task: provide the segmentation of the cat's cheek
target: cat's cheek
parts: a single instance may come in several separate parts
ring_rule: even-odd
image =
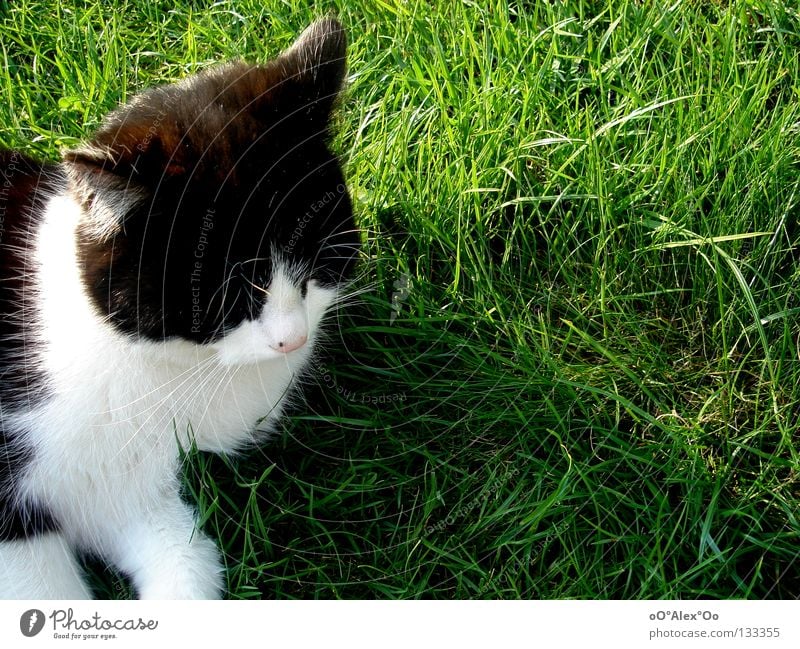
[[[218,360],[221,364],[232,367],[256,363],[267,360],[280,358],[283,354],[270,349],[261,329],[257,322],[247,320],[229,332],[220,340],[210,346],[216,351]]]
[[[305,303],[306,316],[311,330],[314,331],[319,325],[326,313],[337,301],[339,293],[337,289],[331,288],[325,288],[321,286],[316,282],[310,282],[308,288]]]

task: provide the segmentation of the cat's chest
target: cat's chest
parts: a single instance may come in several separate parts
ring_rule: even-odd
[[[86,517],[85,504],[90,503],[99,520],[114,519],[119,502],[149,502],[160,489],[175,489],[181,447],[217,452],[231,452],[255,441],[253,427],[265,415],[274,422],[281,410],[294,373],[289,367],[264,367],[256,365],[227,369],[206,362],[189,367],[164,364],[150,366],[119,357],[116,364],[98,354],[92,367],[85,367],[82,382],[70,386],[60,385],[50,401],[17,420],[27,431],[28,443],[38,450],[27,471],[24,489],[39,498],[46,488],[48,500],[61,520],[79,520]],[[109,502],[108,494],[116,494]]]
[[[107,445],[140,448],[143,452],[176,455],[179,446],[187,449],[194,445],[201,450],[222,453],[235,451],[253,441],[253,429],[262,418],[274,421],[281,412],[299,365],[274,362],[231,367],[218,364],[213,356],[188,361],[173,350],[166,349],[159,353],[149,349],[142,353],[132,350],[120,353],[99,354],[91,366],[84,368],[83,377],[65,377],[65,384],[60,386],[54,405],[58,410],[81,413],[73,423],[73,430],[64,430],[66,440],[87,437],[87,443],[100,447]]]
[[[94,354],[71,366],[73,371],[54,374],[53,393],[48,401],[32,411],[15,417],[15,424],[26,431],[27,444],[37,449],[20,488],[35,498],[45,497],[60,521],[74,521],[76,528],[96,527],[125,517],[157,499],[163,490],[176,490],[180,447],[216,452],[231,452],[257,440],[253,432],[255,424],[266,417],[268,426],[278,418],[298,368],[279,363],[246,365],[232,368],[219,365],[212,356],[193,363],[177,362],[147,349],[108,350],[99,345]],[[168,350],[173,358],[181,354],[175,350]]]
[[[48,499],[61,520],[80,520],[88,516],[83,506],[90,502],[99,520],[115,520],[117,502],[146,502],[158,497],[159,489],[175,489],[182,448],[229,454],[260,440],[254,429],[269,430],[282,411],[298,369],[284,363],[256,364],[234,367],[220,366],[212,356],[191,364],[158,357],[151,349],[137,355],[137,350],[108,350],[99,345],[93,355],[75,359],[70,371],[51,374],[53,392],[47,401],[29,412],[15,416],[13,424],[25,432],[26,445],[37,450],[27,470],[23,491]]]
[[[253,434],[256,424],[265,418],[270,424],[277,419],[282,410],[299,367],[277,362],[228,367],[205,361],[189,367],[153,367],[142,370],[140,386],[123,385],[109,397],[123,415],[123,421],[135,421],[140,429],[159,435],[168,430],[183,447],[194,444],[201,450],[220,453],[232,452],[255,440]]]

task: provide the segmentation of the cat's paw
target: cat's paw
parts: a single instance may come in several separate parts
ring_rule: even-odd
[[[164,556],[164,561],[160,561],[158,569],[151,572],[146,580],[137,587],[139,599],[161,600],[220,599],[224,592],[224,572],[219,553],[213,541],[198,531],[189,545],[177,551]]]

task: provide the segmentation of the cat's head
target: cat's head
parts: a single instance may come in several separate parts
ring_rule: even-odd
[[[150,340],[180,339],[215,346],[226,362],[237,363],[284,357],[311,340],[322,317],[352,273],[360,242],[339,161],[328,148],[331,113],[344,79],[346,39],[340,23],[325,18],[311,25],[288,50],[264,66],[230,62],[171,85],[145,91],[109,115],[87,145],[65,153],[64,162],[72,193],[85,209],[77,240],[85,286],[97,309],[121,332]]]

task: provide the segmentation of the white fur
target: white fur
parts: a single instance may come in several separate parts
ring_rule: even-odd
[[[134,340],[114,330],[92,308],[81,283],[76,256],[75,231],[82,212],[67,194],[50,199],[36,242],[37,287],[41,311],[33,322],[44,349],[44,366],[52,382],[53,398],[29,413],[6,415],[6,422],[23,431],[25,444],[35,449],[33,461],[26,469],[19,493],[45,505],[60,523],[63,533],[0,545],[0,597],[74,597],[86,595],[70,547],[100,555],[131,576],[140,598],[209,598],[221,596],[223,585],[220,555],[212,542],[196,529],[193,510],[179,499],[179,446],[227,454],[258,440],[253,427],[268,431],[280,415],[292,382],[307,364],[318,324],[336,294],[311,282],[305,299],[291,280],[293,270],[277,263],[266,307],[257,321],[248,321],[214,345],[201,346],[178,340],[159,343]],[[21,582],[24,564],[35,556],[40,569]]]
[[[3,598],[10,599],[43,600],[43,599],[90,599],[90,594],[83,580],[82,572],[76,561],[72,550],[59,534],[48,534],[24,540],[0,543],[0,572]]]

